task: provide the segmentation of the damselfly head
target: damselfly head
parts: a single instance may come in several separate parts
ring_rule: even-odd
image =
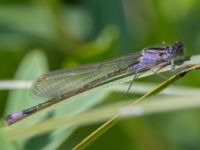
[[[176,41],[172,47],[172,50],[175,56],[183,56],[184,52],[184,43],[181,41]]]

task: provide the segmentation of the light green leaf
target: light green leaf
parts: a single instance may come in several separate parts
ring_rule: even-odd
[[[47,71],[47,63],[46,58],[42,51],[40,50],[32,50],[32,51],[25,55],[24,59],[23,59],[18,68],[16,74],[14,78],[16,80],[24,80],[31,81],[40,75]],[[6,111],[5,113],[6,115],[10,113],[15,111],[19,111],[27,107],[29,107],[33,105],[35,105],[41,101],[34,100],[30,95],[29,89],[24,89],[22,90],[14,90],[9,93],[8,100],[6,107]],[[17,143],[21,146],[19,147],[23,147],[27,141],[28,139],[24,140],[17,140]],[[42,116],[37,119],[33,120],[32,121],[32,122],[36,122],[44,116]]]

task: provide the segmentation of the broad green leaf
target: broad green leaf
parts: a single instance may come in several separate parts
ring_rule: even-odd
[[[0,7],[0,19],[3,23],[8,25],[7,27],[17,32],[19,32],[37,36],[42,37],[50,37],[54,35],[53,19],[51,15],[52,15],[48,10],[43,7],[39,5],[30,5],[26,4],[28,5],[5,5]],[[63,25],[65,27],[64,30],[71,33],[80,38],[84,37],[91,31],[92,27],[92,23],[88,14],[85,10],[79,7],[60,7],[63,9],[60,11]],[[8,32],[7,36],[12,35],[14,35],[9,33]],[[9,42],[11,41],[8,38]]]
[[[23,59],[18,68],[16,74],[14,78],[16,80],[25,80],[30,81],[34,79],[38,76],[42,74],[47,71],[47,63],[46,58],[42,51],[40,50],[32,50],[32,51],[25,55],[24,59]],[[29,89],[24,89],[22,90],[14,90],[9,93],[8,100],[6,107],[6,110],[5,115],[6,115],[12,112],[19,111],[27,107],[29,107],[33,105],[35,105],[40,101],[35,100],[30,96],[30,92]],[[20,147],[23,147],[26,143],[28,139],[24,140],[17,140],[17,144],[18,143]],[[36,122],[44,116],[42,116],[36,120],[31,120],[32,122]]]

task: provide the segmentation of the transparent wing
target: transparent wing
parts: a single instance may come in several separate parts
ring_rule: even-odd
[[[110,60],[105,62],[94,64],[82,66],[79,67],[60,70],[50,72],[43,75],[39,77],[36,80],[33,84],[31,90],[31,94],[34,96],[48,98],[54,98],[58,96],[71,91],[88,83],[120,69],[128,66],[131,64],[135,64],[138,60],[140,54],[133,54],[131,55],[122,57]]]

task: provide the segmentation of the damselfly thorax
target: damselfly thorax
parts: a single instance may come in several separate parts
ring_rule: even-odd
[[[171,70],[173,70],[175,69],[175,65],[174,62],[175,58],[180,57],[178,56],[183,56],[184,52],[184,46],[182,42],[178,41],[173,45],[174,46],[168,47],[168,46],[164,48],[154,47],[156,48],[146,48],[141,52],[141,56],[138,59],[138,63],[133,65],[130,65],[130,70],[137,70],[137,69],[141,70],[145,70],[154,68],[158,68],[158,69],[166,65],[171,64]]]

